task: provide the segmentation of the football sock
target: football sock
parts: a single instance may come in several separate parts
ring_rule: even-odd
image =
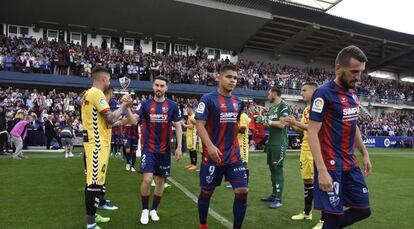
[[[325,213],[325,218],[324,223],[322,228],[325,229],[339,229],[340,227],[340,220],[342,216],[341,215],[337,215],[333,214]]]
[[[145,209],[149,209],[149,196],[143,196],[141,195],[142,208],[143,210]]]
[[[95,216],[98,205],[99,207],[100,200],[98,196],[99,196],[102,190],[102,186],[98,185],[90,185],[85,187],[85,202],[87,219],[87,223],[90,224],[94,224],[95,222]]]
[[[349,208],[348,210],[344,211],[344,215],[341,217],[340,222],[340,227],[343,228],[348,226],[354,224],[354,223],[369,217],[371,215],[371,211],[370,208]]]
[[[154,195],[153,203],[152,206],[151,210],[156,210],[159,204],[162,197],[163,196]]]
[[[236,229],[240,229],[244,219],[247,207],[247,193],[241,193],[239,194],[235,194],[233,206],[233,213],[234,221],[233,228]]]
[[[313,193],[313,184],[304,184],[304,198],[305,206],[304,211],[306,215],[309,215],[312,209]]]
[[[132,149],[130,155],[130,163],[132,167],[134,167],[136,162],[136,153],[135,149]]]
[[[212,190],[202,189],[199,196],[198,201],[198,207],[200,224],[207,224],[207,220],[208,210],[210,202],[210,199],[213,193],[214,189]]]

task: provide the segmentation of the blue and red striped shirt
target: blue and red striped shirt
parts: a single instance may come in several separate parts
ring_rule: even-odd
[[[243,110],[243,105],[239,99],[235,96],[224,96],[219,94],[218,91],[214,91],[207,94],[203,95],[197,108],[194,119],[206,121],[205,127],[209,137],[214,145],[222,152],[223,156],[221,156],[221,162],[217,163],[210,159],[207,148],[203,143],[203,164],[208,165],[217,165],[234,164],[240,161],[240,151],[237,138],[238,128],[238,122],[240,118],[241,111]]]
[[[321,147],[321,151],[324,162],[328,170],[347,171],[358,166],[358,163],[354,154],[354,141],[360,109],[360,102],[354,90],[343,88],[334,81],[329,81],[316,90],[312,98],[310,110],[310,120],[323,123],[318,135]]]
[[[119,126],[116,126],[112,127],[112,136],[121,136],[121,127]]]
[[[138,139],[139,135],[138,137],[138,126],[134,124],[135,125],[128,125],[123,127],[123,135],[125,139]]]
[[[177,104],[171,100],[166,99],[162,102],[158,102],[152,99],[142,101],[140,106],[137,112],[140,118],[142,134],[141,132],[141,147],[144,152],[155,153],[160,153],[162,154],[167,153],[169,154],[171,150],[172,128],[172,123],[180,121],[181,117]]]

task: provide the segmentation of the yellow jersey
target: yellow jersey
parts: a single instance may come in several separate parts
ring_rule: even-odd
[[[104,93],[98,88],[93,87],[88,90],[85,93],[82,100],[81,113],[82,123],[84,131],[87,131],[87,139],[88,141],[83,144],[91,145],[95,145],[95,143],[101,142],[102,146],[106,146],[110,145],[111,137],[111,128],[109,128],[103,116],[104,113],[110,111],[109,105],[106,100]]]
[[[303,131],[303,138],[301,148],[301,150],[310,151],[310,148],[308,140],[308,133],[307,131]],[[303,124],[304,124],[308,125],[309,121],[310,108],[308,105],[304,110],[302,115],[301,122]]]
[[[190,122],[192,126],[191,128],[187,128],[187,133],[186,131],[187,137],[195,137],[197,133],[196,125],[192,123],[195,121],[195,114],[191,114],[193,115],[189,115],[188,118],[187,124],[190,124]]]

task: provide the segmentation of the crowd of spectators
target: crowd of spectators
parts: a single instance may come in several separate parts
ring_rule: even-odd
[[[359,121],[359,125],[362,133],[365,136],[401,136],[405,137],[410,136],[414,136],[414,115],[407,112],[393,111],[395,112],[381,112],[377,117],[361,116]]]
[[[61,127],[66,125],[71,126],[79,135],[82,131],[82,126],[80,116],[81,99],[83,95],[83,91],[72,92],[66,91],[29,89],[21,89],[9,87],[10,88],[0,88],[0,111],[7,129],[7,122],[13,119],[18,113],[33,114],[37,118],[33,124],[33,129],[44,131],[44,122],[50,119],[58,132]],[[362,115],[359,120],[359,124],[361,131],[364,136],[414,136],[414,114],[410,114],[406,112],[394,111],[396,112],[381,112],[378,116],[372,117]],[[187,114],[187,106],[197,106],[198,100],[196,97],[190,98],[177,97],[173,95],[169,97],[177,103],[184,118]],[[265,107],[250,101],[247,111],[250,118],[256,113],[260,113]],[[300,119],[304,107],[296,105],[291,106],[294,116]],[[133,97],[133,102],[136,106],[144,99],[151,98],[151,95],[139,95],[135,94]],[[115,109],[119,103],[120,94],[115,94],[109,103],[112,109]]]
[[[149,80],[158,75],[166,75],[173,83],[209,85],[213,86],[217,84],[218,76],[218,70],[222,62],[229,62],[229,59],[216,60],[207,58],[207,54],[200,48],[195,55],[183,55],[177,54],[171,55],[164,53],[142,53],[139,46],[133,51],[126,51],[118,49],[110,49],[104,40],[100,48],[92,45],[83,46],[79,44],[51,41],[44,39],[37,40],[30,38],[0,37],[0,70],[51,74],[70,75],[89,77],[94,66],[101,65],[110,69],[114,78],[126,76],[134,80]],[[300,87],[304,82],[311,81],[316,82],[320,85],[333,78],[333,72],[320,68],[303,68],[241,59],[236,63],[239,75],[238,87],[259,90],[266,90],[276,85],[282,88],[284,93],[293,94],[299,94]],[[363,76],[362,80],[357,89],[358,93],[371,98],[407,101],[412,101],[414,92],[414,84],[405,84],[394,81],[386,81],[375,79],[369,76]]]

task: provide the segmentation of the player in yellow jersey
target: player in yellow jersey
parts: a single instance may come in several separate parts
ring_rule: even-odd
[[[305,204],[304,211],[298,214],[291,217],[292,220],[312,220],[312,216],[311,209],[312,211],[313,191],[313,180],[314,172],[313,157],[309,146],[307,129],[309,120],[310,106],[310,102],[312,98],[313,93],[317,88],[317,84],[309,82],[304,84],[301,89],[301,95],[304,101],[307,105],[303,112],[302,117],[300,122],[295,120],[295,117],[289,116],[285,121],[296,130],[303,133],[303,137],[300,154],[300,166],[301,176],[304,182],[304,200]],[[323,224],[323,213],[322,211],[320,222],[312,229],[318,229],[322,228]]]
[[[240,150],[240,155],[244,166],[246,170],[247,180],[248,183],[249,179],[249,172],[248,167],[249,145],[249,129],[250,119],[246,113],[247,107],[248,106],[244,106],[244,108],[240,116],[239,127],[238,133],[237,136],[238,141]]]
[[[201,151],[202,147],[201,140],[197,135],[196,122],[195,118],[194,109],[192,105],[188,105],[187,110],[188,114],[188,118],[186,123],[184,123],[184,125],[187,129],[186,134],[186,139],[187,149],[189,150],[190,158],[190,164],[189,164],[185,167],[190,170],[194,170],[197,169],[197,150]]]
[[[132,104],[131,99],[128,95],[124,95],[120,108],[113,112],[111,112],[103,92],[110,87],[110,74],[109,70],[98,66],[92,72],[93,86],[86,91],[82,99],[81,116],[82,114],[82,123],[84,130],[83,136],[84,140],[83,146],[84,146],[86,166],[86,177],[85,200],[87,219],[87,229],[97,229],[101,228],[95,224],[98,222],[107,222],[110,218],[104,218],[96,215],[96,210],[99,205],[99,197],[103,194],[110,150],[111,134],[109,126],[115,123],[120,117],[123,111]]]

